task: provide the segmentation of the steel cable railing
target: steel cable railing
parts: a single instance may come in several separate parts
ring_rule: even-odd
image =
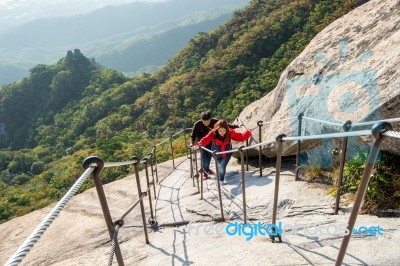
[[[18,265],[31,249],[47,229],[54,220],[59,214],[64,207],[81,186],[87,179],[91,174],[97,166],[93,163],[79,178],[70,189],[45,218],[34,231],[23,243],[14,254],[6,263],[5,265],[10,266]]]
[[[299,119],[296,117],[289,117],[291,118],[286,118],[278,120],[266,121],[261,121],[263,120],[258,121],[257,125],[250,129],[249,130],[249,131],[253,131],[260,126],[265,125],[281,122],[284,122],[285,121]],[[239,117],[238,118],[239,120]]]
[[[144,192],[135,203],[121,216],[120,220],[122,220],[137,206],[143,199],[143,198],[147,196],[147,192],[148,192],[147,190],[145,194]]]
[[[400,118],[392,118],[390,119],[386,119],[375,121],[357,122],[352,124],[353,128],[355,126],[368,126],[366,125],[370,126],[380,122],[383,122],[384,121],[389,123],[394,122],[399,122],[400,120]]]
[[[312,121],[326,124],[334,126],[343,126],[343,124],[327,121],[322,120],[309,117],[305,116],[302,116],[302,119],[304,119]]]
[[[112,240],[111,250],[109,258],[108,266],[112,266],[113,259],[115,252],[116,244],[118,240],[118,235],[120,227],[122,227],[124,223],[122,220],[118,220],[115,224],[114,233]]]
[[[238,115],[237,118],[236,118],[239,123],[239,126],[243,127],[245,130],[253,131],[254,129],[258,127],[258,124],[255,128],[249,129],[245,126],[243,122],[239,117]],[[253,137],[251,134],[250,138],[256,143],[258,143]]]
[[[296,136],[292,137],[283,137],[283,140],[302,140],[300,141],[307,140],[312,140],[319,139],[332,138],[347,137],[352,136],[371,135],[371,132],[367,130],[360,130],[362,131],[343,132],[331,133],[315,135]]]
[[[262,147],[266,146],[275,142],[277,141],[273,140],[269,140],[271,141],[267,141],[262,143],[255,144],[247,147],[243,147],[243,150],[247,150],[259,147],[261,146]]]
[[[347,141],[347,137],[354,136],[369,135],[373,135],[375,139],[365,166],[360,186],[357,191],[355,203],[348,222],[348,229],[350,232],[353,230],[356,218],[362,202],[377,156],[380,145],[385,137],[389,137],[400,138],[400,132],[393,131],[391,125],[386,121],[380,121],[374,125],[370,131],[364,130],[349,132],[352,123],[348,121],[343,125],[329,122],[327,123],[335,126],[342,125],[346,132],[321,134],[317,135],[299,136],[286,137],[286,135],[281,134],[275,139],[278,145],[277,154],[274,201],[272,223],[275,224],[276,220],[277,205],[278,201],[279,181],[282,153],[282,145],[283,141],[298,141],[315,139],[334,138],[343,138]],[[344,236],[335,265],[341,265],[341,264],[346,253],[347,246],[350,240],[351,234]],[[246,215],[245,186],[243,186],[243,205],[244,221],[246,221]],[[234,152],[235,150],[220,152],[213,152],[207,149],[204,149],[214,155]],[[242,166],[242,171],[244,173],[243,162],[243,146],[238,149],[241,154]],[[221,215],[224,220],[222,209],[222,200],[220,195]],[[310,119],[319,122],[327,122],[317,119]],[[253,145],[245,148],[255,148],[257,145]],[[400,121],[400,119],[389,119],[392,121]],[[281,242],[281,236],[278,234],[279,241]],[[274,243],[275,236],[271,238]],[[267,145],[263,143],[260,143],[258,145]],[[242,172],[242,180],[244,181],[244,177]],[[220,194],[220,186],[217,187]],[[217,179],[219,178],[217,169]],[[298,120],[302,120],[300,116]],[[343,167],[344,163],[340,165]],[[275,141],[270,141],[271,143]]]
[[[202,146],[200,148],[212,154],[213,153],[215,153],[217,155],[227,154],[234,153],[239,151],[239,148],[230,150],[229,151],[215,152]],[[265,146],[275,142],[275,140],[271,141],[269,141],[252,145],[250,146],[244,147],[241,149],[245,150],[248,150],[254,148],[256,148],[260,146]]]
[[[286,118],[278,120],[268,121],[260,121],[260,124],[265,125],[275,123],[286,121],[291,120],[295,120],[299,118],[295,117],[289,117],[291,118]]]
[[[318,139],[331,138],[340,138],[353,136],[372,135],[371,131],[365,130],[359,130],[361,131],[343,132],[331,133],[314,135],[287,137],[283,134],[280,141],[298,141]],[[277,140],[271,140],[269,141],[260,143],[246,147],[242,147],[238,149],[235,149],[227,151],[220,152],[212,151],[202,146],[200,148],[212,154],[213,156],[237,152],[241,149],[242,151],[268,145],[277,142]],[[400,138],[400,133],[393,131],[387,131],[383,133],[385,135]],[[315,121],[321,121],[323,120],[313,119]],[[346,121],[345,125],[348,123]],[[336,125],[340,125],[335,123],[334,123]],[[219,178],[217,175],[217,179]],[[219,187],[218,185],[218,189],[220,189]],[[218,170],[217,173],[218,176]],[[325,122],[327,121],[322,121]]]
[[[249,130],[251,131],[251,132],[257,128],[259,129],[259,133],[258,131],[259,137],[258,144],[261,144],[262,142],[262,126],[265,125],[282,122],[290,120],[299,119],[298,117],[288,117],[290,118],[285,118],[277,120],[267,121],[263,121],[261,120],[257,121],[257,126],[256,126]],[[259,150],[259,175],[262,176],[262,145],[258,146]],[[246,161],[248,158],[248,150],[249,150],[246,146],[246,149],[244,149],[246,152]],[[247,171],[248,169],[248,164],[247,166]],[[258,142],[256,141],[255,141],[256,143]]]
[[[369,135],[372,133],[367,130],[359,130],[361,131],[346,132],[332,133],[315,135],[299,136],[286,137],[285,135],[281,135],[280,141],[299,141],[315,139],[332,138],[337,138],[353,136]],[[270,144],[274,143],[278,141],[278,139],[272,140],[245,147],[243,146],[237,149],[221,152],[212,151],[206,148],[202,147],[201,148],[210,153],[211,153],[216,161],[216,156],[219,155],[233,153],[238,152],[242,154],[245,150],[263,147]],[[157,144],[153,147],[166,143],[169,139],[171,146],[172,151],[172,138],[183,132],[185,133],[185,129],[184,129],[171,136],[170,138],[166,139],[160,143]],[[334,123],[321,120],[317,119],[313,119],[308,117],[303,118],[317,122],[324,123],[337,126],[343,126],[342,124]],[[104,164],[108,167],[109,166],[126,165],[132,163],[129,161],[126,162],[108,163]],[[221,189],[219,182],[217,181],[220,201],[221,215],[224,220],[222,208]],[[399,137],[400,135],[398,132],[392,131],[389,131],[382,133],[388,136]],[[245,201],[245,191],[243,191],[244,212],[245,217],[243,221],[246,221],[246,207],[247,205]],[[293,118],[287,118],[289,119],[284,119],[270,122],[278,122],[295,119]],[[138,204],[136,203],[128,212],[134,208]],[[269,124],[269,122],[263,122],[262,124]],[[243,184],[243,190],[245,189],[245,182]],[[218,177],[218,165],[217,167],[217,179]],[[244,177],[242,177],[243,181],[244,182]],[[280,237],[277,238],[281,241]],[[203,191],[203,184],[202,186],[201,186]],[[142,196],[140,200],[143,200]],[[278,200],[275,199],[274,202]],[[191,169],[193,170],[193,166]]]
[[[387,136],[396,138],[400,138],[400,132],[392,131],[387,131],[382,134],[385,136]]]
[[[99,176],[101,170],[97,171],[98,164],[92,162],[88,163],[86,170],[45,219],[7,262],[6,265],[18,265],[26,255],[66,204],[86,180],[96,169],[97,181],[95,179],[96,189],[98,190],[99,196],[101,202],[107,225],[109,228],[110,236],[114,235],[118,235],[118,228],[110,229],[111,216],[109,215],[108,206],[105,199],[104,193],[98,186],[102,186]],[[315,139],[334,138],[345,138],[351,136],[371,135],[372,133],[375,138],[377,133],[366,130],[359,131],[331,133],[315,135],[297,136],[288,137],[284,135],[280,135],[280,139],[272,140],[245,147],[243,146],[237,149],[220,152],[212,151],[206,148],[202,147],[201,148],[212,154],[216,162],[217,155],[239,152],[243,157],[243,151],[256,148],[260,148],[273,143],[280,143],[284,141],[299,141]],[[96,161],[102,164],[101,169],[103,168],[129,165],[134,164],[139,194],[139,200],[122,216],[121,220],[140,203],[143,204],[143,198],[149,194],[151,185],[155,186],[153,177],[153,182],[149,182],[147,168],[146,164],[147,191],[141,192],[137,166],[140,162],[140,159],[132,157],[130,161],[114,162],[108,162]],[[157,173],[156,148],[170,140],[171,152],[173,158],[172,138],[182,133],[185,133],[186,129],[183,129],[168,138],[153,146],[153,150],[146,159],[146,163],[149,160],[152,167],[151,159],[154,159]],[[260,120],[257,126],[261,128],[262,125],[267,124],[302,118],[313,121],[338,126],[344,126],[341,124],[303,116],[296,118],[289,118],[273,121],[264,122]],[[392,130],[380,131],[381,136],[400,138],[400,133]],[[122,261],[117,240],[113,238],[113,249],[112,253],[117,255],[118,262]],[[368,125],[373,122],[380,122],[384,123],[387,121],[395,122],[400,121],[400,117],[381,121],[376,121],[356,123],[352,126],[359,126]],[[221,194],[220,193],[221,208],[221,214],[223,219]],[[246,216],[246,205],[244,197],[244,213]],[[148,244],[147,232],[145,228],[146,242]],[[222,191],[217,181],[219,193]],[[218,169],[217,165],[216,174],[219,179]],[[144,227],[146,227],[144,217],[142,217],[144,222]],[[203,193],[203,184],[200,192]],[[197,170],[197,158],[196,160],[196,172]],[[277,165],[277,171],[281,167]],[[142,216],[145,214],[142,209]],[[244,184],[243,190],[246,188]]]
[[[112,167],[123,166],[130,165],[135,162],[133,161],[124,161],[120,162],[105,162],[104,164],[104,168],[108,168]]]
[[[169,141],[170,139],[171,138],[167,138],[165,139],[159,143],[158,142],[155,146],[157,147]]]
[[[6,263],[7,266],[12,265],[18,265],[34,245],[60,212],[61,210],[81,186],[94,171],[97,166],[97,162],[101,164],[100,171],[98,171],[94,174],[96,189],[98,193],[102,209],[106,220],[107,226],[109,229],[110,235],[115,233],[114,229],[110,229],[111,217],[108,209],[108,205],[104,193],[100,179],[100,175],[101,169],[106,168],[113,167],[132,165],[132,164],[137,165],[141,161],[134,158],[128,161],[114,162],[109,162],[103,163],[100,158],[92,156],[86,159],[84,163],[85,171],[82,175],[55,207],[46,217],[44,221],[40,224],[32,234]],[[148,186],[147,191],[140,193],[141,194],[138,201],[122,216],[122,220],[127,215],[140,203],[142,203],[144,197],[150,194],[150,187],[155,185],[154,182],[152,158],[156,161],[155,157],[156,147],[171,139],[171,137],[154,146],[146,161],[146,168],[149,161],[152,169],[153,182],[148,181],[148,172],[146,171],[147,184]],[[113,246],[113,253],[117,254],[118,263],[122,263],[122,258],[119,250],[118,243],[114,241]],[[179,132],[173,135],[174,137],[181,133],[185,133],[185,128]],[[157,181],[158,182],[157,168],[156,168]],[[147,234],[146,235],[146,243],[148,243]]]

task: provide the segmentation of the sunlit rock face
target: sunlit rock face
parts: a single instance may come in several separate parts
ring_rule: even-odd
[[[374,0],[366,3],[331,24],[318,34],[305,49],[283,72],[275,89],[259,100],[246,107],[239,117],[249,128],[254,128],[259,120],[266,122],[271,121],[280,121],[272,123],[264,123],[261,129],[262,142],[273,140],[281,133],[290,136],[298,136],[298,120],[299,114],[303,113],[301,135],[325,134],[331,132],[344,132],[343,124],[349,120],[352,124],[350,131],[365,130],[370,130],[373,125],[357,126],[357,123],[400,117],[399,105],[400,83],[399,71],[400,59],[400,4],[397,0],[383,1]],[[314,148],[315,155],[330,154],[336,147],[340,147],[340,141],[329,139],[321,141],[303,141],[301,147],[303,151],[316,145],[320,148]],[[368,150],[371,143],[372,137],[350,137],[348,147],[350,156],[354,156],[362,150]],[[400,139],[388,138],[383,143],[382,148],[400,154]],[[284,141],[283,154],[288,155],[296,153],[296,141]],[[264,155],[268,157],[276,156],[276,146],[273,142],[262,149]],[[259,140],[259,131],[257,127],[253,132],[254,139]],[[393,129],[400,130],[400,122],[392,122]],[[312,118],[329,122],[323,123],[307,118]],[[256,155],[256,150],[251,153]],[[256,144],[254,140],[250,144]]]

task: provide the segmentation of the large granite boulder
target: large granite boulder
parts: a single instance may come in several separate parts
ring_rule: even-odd
[[[340,132],[344,130],[342,126],[349,119],[353,124],[351,131],[366,129],[371,129],[371,125],[356,127],[356,123],[392,118],[399,118],[400,86],[400,3],[396,0],[381,1],[375,0],[366,3],[331,24],[318,34],[305,49],[283,72],[275,89],[259,100],[246,107],[239,117],[248,128],[255,128],[259,120],[265,121],[262,127],[262,142],[273,140],[281,133],[290,136],[296,136],[298,132],[298,115],[303,112],[301,135],[322,134],[332,132]],[[307,150],[316,145],[322,148],[315,154],[331,154],[331,151],[340,145],[340,141],[328,139],[321,141],[302,141],[302,150]],[[364,143],[371,143],[372,137],[349,137],[349,150],[354,154],[369,147]],[[400,154],[400,140],[391,138],[384,141],[383,148],[397,154]],[[296,141],[284,141],[284,155],[296,154]],[[264,156],[271,157],[276,155],[275,143],[262,148]],[[258,128],[252,131],[254,139],[258,141],[259,137]],[[399,123],[392,122],[394,129],[400,129]],[[325,123],[309,119],[311,118],[329,122]],[[249,154],[258,154],[256,149]],[[280,122],[266,123],[269,121],[278,121]],[[254,140],[249,144],[255,144]]]

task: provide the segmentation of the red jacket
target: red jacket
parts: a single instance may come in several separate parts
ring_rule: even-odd
[[[213,142],[212,149],[217,151],[220,152],[231,150],[231,141],[226,140],[222,141],[216,138],[215,139],[215,135],[213,131],[211,131],[204,137],[198,142],[198,145],[206,146],[212,142]],[[230,136],[232,140],[240,142],[247,140],[251,135],[251,132],[248,130],[242,133],[237,132],[229,127]],[[226,157],[226,156],[225,152],[221,157]]]

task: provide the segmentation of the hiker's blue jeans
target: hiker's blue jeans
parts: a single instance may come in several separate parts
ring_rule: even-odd
[[[201,166],[203,171],[206,173],[209,171],[210,164],[211,158],[212,155],[209,152],[202,149],[201,150],[202,162],[202,166]]]
[[[226,154],[226,157],[222,158],[218,158],[218,162],[219,178],[222,182],[224,180],[226,172],[226,168],[228,163],[232,156],[232,153]]]

